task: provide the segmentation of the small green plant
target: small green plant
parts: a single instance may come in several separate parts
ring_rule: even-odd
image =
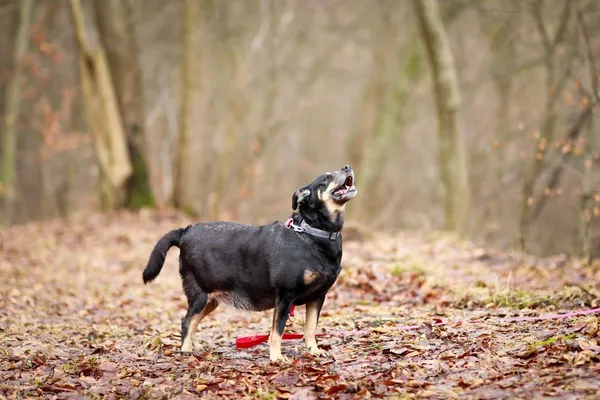
[[[76,368],[74,364],[70,363],[66,363],[62,365],[61,368],[64,372],[71,372],[75,370]]]
[[[151,397],[152,384],[147,384],[149,385],[146,385],[140,394],[141,395],[137,398],[140,399],[150,399]]]
[[[395,277],[399,276],[403,274],[403,269],[400,265],[396,264],[395,264],[391,266],[390,270],[390,274]]]
[[[552,344],[559,340],[559,339],[564,342],[573,340],[576,336],[573,332],[569,334],[558,336],[552,336],[546,339],[533,342],[531,345],[537,348]]]
[[[253,397],[257,399],[264,400],[275,400],[277,397],[276,393],[268,391],[266,391],[262,388],[258,388],[253,394]]]
[[[390,274],[395,277],[411,273],[415,274],[424,275],[426,271],[425,267],[419,264],[404,264],[406,265],[398,264],[393,264],[390,268]]]

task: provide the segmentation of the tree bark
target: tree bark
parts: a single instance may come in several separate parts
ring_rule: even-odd
[[[224,1],[217,9],[218,20],[221,28],[219,34],[219,43],[223,49],[224,62],[231,66],[231,76],[228,72],[222,76],[227,81],[227,115],[225,119],[221,140],[221,147],[216,165],[216,177],[209,202],[212,218],[229,219],[236,219],[239,215],[238,204],[227,204],[226,190],[231,181],[231,176],[230,172],[235,162],[236,139],[246,116],[245,100],[243,86],[246,76],[241,51],[237,49],[229,30],[229,6]]]
[[[582,247],[582,255],[585,261],[589,266],[592,262],[594,257],[592,244],[593,230],[593,223],[596,217],[594,213],[593,201],[594,193],[592,186],[592,181],[593,177],[592,172],[594,165],[592,147],[594,131],[593,123],[593,119],[590,119],[587,124],[586,134],[584,139],[583,174],[581,188],[581,196],[580,208],[581,206],[580,220]]]
[[[588,265],[591,265],[595,255],[592,241],[593,237],[593,228],[595,219],[598,218],[594,197],[599,194],[593,190],[593,170],[595,162],[593,154],[593,147],[595,130],[594,129],[594,119],[590,117],[600,103],[600,81],[590,38],[581,3],[577,9],[577,16],[580,29],[584,39],[587,59],[589,66],[589,73],[591,80],[591,93],[590,97],[592,104],[584,111],[588,111],[589,121],[584,139],[583,158],[583,174],[581,190],[581,224],[582,254]]]
[[[375,126],[381,112],[386,90],[385,73],[385,55],[387,51],[381,48],[383,46],[376,46],[373,51],[373,69],[367,82],[365,90],[364,99],[357,123],[356,129],[352,133],[348,141],[348,150],[349,162],[353,169],[357,171],[361,171],[365,160],[367,143],[369,136]]]
[[[141,72],[137,56],[137,44],[135,35],[131,9],[133,0],[95,0],[94,4],[100,38],[104,46],[119,106],[120,113],[124,126],[129,154],[133,165],[133,171],[125,186],[125,206],[133,208],[138,208],[155,205],[150,187],[147,163],[145,157],[143,94],[141,79]]]
[[[358,173],[357,180],[369,195],[359,199],[359,207],[355,207],[354,211],[361,210],[356,215],[363,217],[369,215],[372,221],[382,220],[381,212],[385,209],[384,205],[389,202],[389,194],[386,185],[381,185],[382,173],[390,157],[389,150],[393,149],[404,133],[407,117],[403,110],[411,95],[412,85],[420,80],[424,72],[422,56],[419,50],[419,37],[413,34],[400,54],[401,61],[395,74],[394,79],[387,92],[378,117],[372,130],[372,134],[367,143],[366,148],[365,161],[362,168]]]
[[[89,24],[85,24],[83,11],[79,0],[71,0],[71,8],[76,30],[76,37],[79,49],[80,78],[86,105],[88,117],[95,144],[97,157],[101,173],[101,185],[103,205],[106,208],[117,208],[124,204],[125,185],[132,172],[132,167],[127,147],[126,137],[113,84],[104,49],[98,39],[98,33],[95,28]]]
[[[14,71],[11,79],[7,84],[3,125],[3,152],[2,154],[3,162],[1,166],[0,183],[0,197],[4,197],[4,224],[9,225],[11,224],[14,212],[16,167],[17,161],[17,123],[19,115],[21,103],[21,88],[23,81],[23,70],[21,61],[23,57],[29,50],[31,17],[33,5],[32,0],[21,0],[19,14],[19,24],[15,38],[14,63]]]
[[[191,162],[190,141],[190,130],[189,121],[192,109],[193,92],[195,87],[194,76],[200,72],[193,67],[195,53],[193,40],[194,36],[194,29],[196,21],[196,4],[195,0],[183,0],[182,9],[182,18],[183,22],[181,38],[181,55],[180,68],[181,96],[179,110],[179,133],[177,147],[176,164],[174,174],[174,189],[172,195],[172,203],[175,207],[191,211],[192,206],[189,201],[189,194],[186,188],[187,172]]]
[[[547,95],[543,121],[540,130],[540,136],[522,185],[520,203],[518,241],[521,251],[525,251],[529,231],[535,219],[532,206],[534,202],[535,186],[542,172],[546,161],[545,157],[548,146],[544,147],[539,145],[553,142],[557,116],[554,109],[556,104],[560,99],[561,92],[568,79],[568,70],[557,78],[556,49],[564,40],[570,17],[571,3],[567,0],[564,3],[560,24],[552,38],[547,30],[541,13],[543,6],[541,2],[536,2],[532,9],[532,16],[541,39],[543,49],[546,77],[545,90]]]
[[[464,130],[460,113],[461,99],[452,52],[441,17],[437,0],[413,0],[417,19],[431,69],[434,87],[438,117],[439,141],[438,155],[440,176],[445,190],[444,212],[445,220],[445,228],[464,236],[467,231],[467,212],[469,208],[470,196],[466,145],[464,135]]]
[[[211,197],[210,206],[211,214],[213,218],[230,218],[234,217],[231,213],[228,215],[222,214],[226,211],[226,206],[224,193],[234,159],[235,149],[235,141],[239,127],[243,118],[241,84],[242,78],[242,73],[241,62],[235,48],[232,47],[231,43],[227,43],[230,49],[234,75],[229,89],[228,100],[228,108],[229,112],[222,142],[222,147],[217,164],[217,177],[213,193]],[[230,212],[236,213],[238,211],[231,208]]]

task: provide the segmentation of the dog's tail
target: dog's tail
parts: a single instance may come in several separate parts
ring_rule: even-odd
[[[192,226],[190,225],[186,227],[173,230],[165,234],[156,244],[151,254],[147,265],[143,272],[143,280],[145,284],[154,280],[159,274],[164,264],[167,252],[173,246],[179,246],[182,235]]]

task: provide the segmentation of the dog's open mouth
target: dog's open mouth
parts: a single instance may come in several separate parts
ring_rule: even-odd
[[[354,180],[352,175],[348,175],[345,179],[343,183],[332,191],[332,198],[336,201],[340,202],[344,202],[350,200],[355,195],[356,191],[354,184]]]

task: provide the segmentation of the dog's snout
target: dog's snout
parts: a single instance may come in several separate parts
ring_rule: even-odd
[[[348,165],[345,165],[342,169],[342,171],[348,171],[352,168]]]

